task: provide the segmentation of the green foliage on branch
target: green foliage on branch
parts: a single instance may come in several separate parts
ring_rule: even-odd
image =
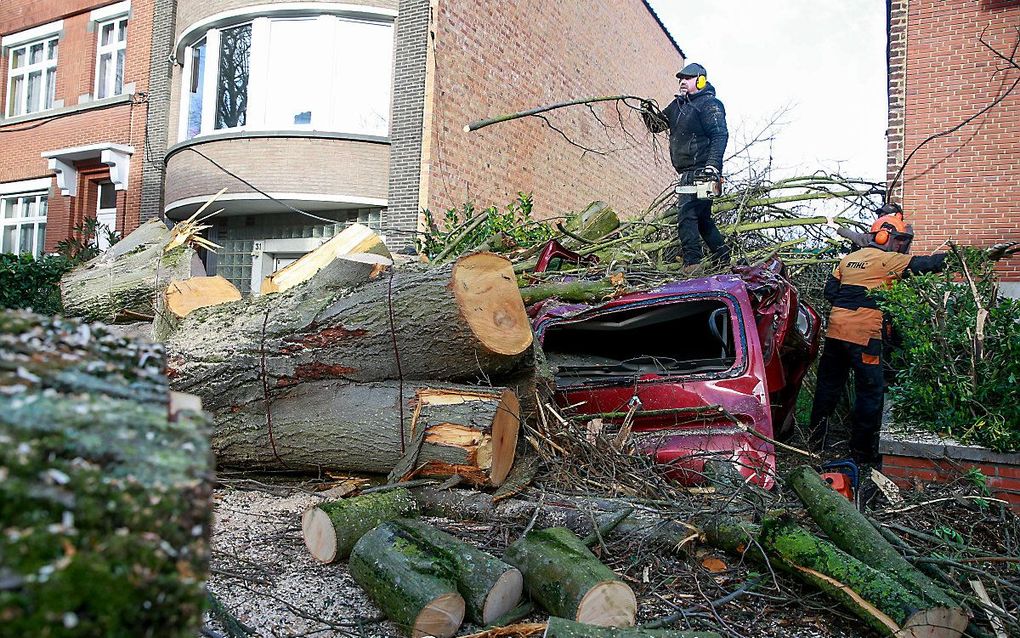
[[[553,229],[546,223],[532,219],[533,198],[531,194],[518,193],[518,197],[501,211],[494,205],[478,212],[472,203],[465,203],[460,209],[451,208],[446,211],[441,220],[437,220],[429,208],[424,211],[426,230],[416,239],[418,252],[427,256],[430,260],[441,261],[448,256],[454,256],[477,250],[503,252],[517,248],[526,248],[548,241],[553,235]]]
[[[994,265],[981,250],[969,249],[950,255],[945,273],[906,278],[880,294],[879,305],[891,319],[902,340],[902,347],[894,351],[891,361],[900,371],[889,393],[894,401],[893,415],[897,422],[919,426],[968,444],[982,445],[999,452],[1020,452],[1020,301],[998,297]],[[966,261],[966,271],[959,257]]]
[[[74,263],[62,256],[50,255],[36,259],[29,253],[18,255],[3,252],[0,256],[0,309],[32,309],[38,313],[48,315],[59,314],[62,310],[58,284],[63,274],[70,270]]]

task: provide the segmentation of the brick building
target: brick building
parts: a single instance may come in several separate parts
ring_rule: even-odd
[[[121,234],[136,227],[148,204],[149,215],[159,212],[160,171],[144,161],[145,138],[154,113],[148,101],[153,23],[158,1],[169,7],[165,0],[22,0],[0,3],[0,237],[0,252],[48,252],[86,217],[96,217]]]
[[[1020,24],[1020,3],[1013,0],[890,0],[889,44],[890,80],[889,105],[889,177],[891,181],[905,158],[929,136],[951,129],[990,105],[1018,81],[1020,70],[997,57],[980,39],[1008,58],[1017,41],[1016,25]],[[949,239],[976,245],[989,245],[1004,241],[1020,241],[1020,87],[990,110],[954,132],[932,140],[918,150],[904,171],[893,197],[901,200],[919,239],[914,243],[916,251],[930,251]],[[1006,293],[1020,295],[1020,258],[1015,257],[1000,264]]]
[[[481,206],[508,204],[519,191],[534,193],[536,214],[553,215],[579,209],[599,197],[624,210],[642,210],[672,179],[674,172],[660,150],[656,156],[635,112],[623,109],[628,131],[614,125],[605,130],[585,107],[550,114],[550,123],[584,145],[614,152],[603,155],[573,146],[559,132],[537,120],[521,120],[466,134],[462,127],[471,120],[582,96],[628,94],[666,98],[676,92],[674,74],[684,61],[679,48],[643,0],[491,3],[478,0],[351,0],[345,3],[248,0],[177,0],[173,42],[168,137],[165,149],[166,176],[163,211],[172,219],[184,219],[222,188],[212,239],[224,247],[209,258],[209,268],[248,290],[252,282],[317,245],[342,223],[357,220],[376,226],[393,249],[411,243],[424,207],[440,210],[469,201]],[[614,104],[595,109],[610,125],[620,118]]]

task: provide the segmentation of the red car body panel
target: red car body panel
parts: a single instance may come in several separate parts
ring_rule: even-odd
[[[630,425],[638,448],[654,455],[658,462],[669,465],[669,475],[687,484],[701,483],[704,461],[711,457],[731,459],[745,477],[768,489],[774,484],[775,449],[766,439],[775,438],[774,423],[788,423],[802,378],[817,351],[818,317],[811,308],[798,302],[795,288],[782,275],[779,261],[761,267],[739,269],[732,274],[674,282],[650,291],[621,296],[600,305],[566,304],[551,299],[529,308],[537,338],[544,344],[551,333],[554,341],[547,353],[556,373],[558,403],[584,415],[616,414],[608,421],[618,423],[631,406],[637,406]],[[675,359],[674,345],[687,341],[701,354],[719,345],[704,343],[708,332],[695,330],[676,335],[676,344],[669,344],[673,320],[677,329],[696,327],[702,314],[717,325],[713,335],[721,339],[723,350],[717,359],[691,359],[693,370],[667,369],[689,363]],[[598,366],[555,365],[561,348],[575,357],[589,345],[596,355],[620,347],[611,341],[635,341],[636,359]],[[649,343],[639,341],[644,333],[653,335]],[[672,353],[668,356],[653,354],[659,350]],[[709,361],[700,371],[695,363]]]

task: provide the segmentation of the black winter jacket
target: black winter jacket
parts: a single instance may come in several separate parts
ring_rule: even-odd
[[[721,172],[725,148],[728,140],[728,134],[723,103],[716,97],[714,86],[708,84],[706,88],[687,98],[676,97],[662,112],[668,123],[670,134],[670,153],[673,166],[680,173],[693,169],[713,166]]]

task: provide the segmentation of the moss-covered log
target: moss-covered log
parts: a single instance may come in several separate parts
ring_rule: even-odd
[[[554,616],[550,617],[543,638],[723,638],[716,632],[684,631],[661,629],[619,628],[593,626],[589,624],[583,624]]]
[[[813,469],[807,466],[800,466],[789,473],[787,480],[796,492],[811,516],[828,537],[840,548],[864,563],[891,576],[932,604],[957,608],[958,603],[927,577],[910,564],[881,534],[853,504],[830,488]]]
[[[164,254],[164,247],[170,238],[170,231],[161,220],[155,219],[144,224],[96,258],[64,275],[61,281],[61,296],[65,314],[90,320],[114,322],[126,317],[136,321],[139,316],[152,317],[159,311],[163,292],[170,281],[187,279],[194,275],[205,275],[204,270],[193,249],[187,246],[180,246]]]
[[[5,531],[0,536],[0,634],[12,636],[101,636],[105,637],[194,636],[200,626],[208,557],[211,463],[203,415],[183,410],[171,417],[170,392],[163,372],[164,360],[160,346],[117,338],[100,325],[20,313],[0,313],[0,520]]]
[[[328,563],[347,559],[356,542],[366,533],[383,522],[414,515],[417,510],[415,503],[406,489],[399,488],[387,491],[362,495],[346,499],[322,503],[305,511],[302,517],[302,531],[306,546],[314,557],[321,562]]]
[[[475,624],[488,625],[514,608],[520,600],[523,589],[523,577],[518,569],[434,527],[415,520],[402,519],[394,522],[408,538],[414,538],[420,546],[428,548],[428,552],[453,567],[458,590],[466,601],[466,617]]]
[[[519,426],[519,409],[515,395],[507,389],[420,382],[397,382],[353,383],[334,380],[305,382],[266,392],[266,399],[257,398],[250,403],[216,411],[213,444],[219,463],[226,466],[298,470],[330,469],[340,471],[385,474],[394,472],[401,477],[447,477],[457,474],[477,484],[500,484],[512,467]]]
[[[532,531],[506,549],[504,559],[523,573],[526,587],[532,598],[553,615],[564,617],[583,623],[601,626],[624,627],[634,625],[636,614],[636,598],[631,588],[619,579],[614,572],[599,561],[579,537],[566,528],[559,527]]]
[[[447,638],[454,635],[462,623],[465,612],[465,601],[457,591],[455,567],[443,557],[433,555],[401,527],[388,521],[376,527],[357,542],[350,556],[349,569],[352,576],[387,617],[399,625],[414,638],[429,636]]]
[[[824,591],[856,614],[876,630],[885,635],[908,636],[959,637],[968,623],[967,615],[957,605],[947,606],[932,605],[888,574],[872,568],[830,543],[814,536],[785,517],[772,517],[763,521],[759,541],[772,560],[800,578]]]

